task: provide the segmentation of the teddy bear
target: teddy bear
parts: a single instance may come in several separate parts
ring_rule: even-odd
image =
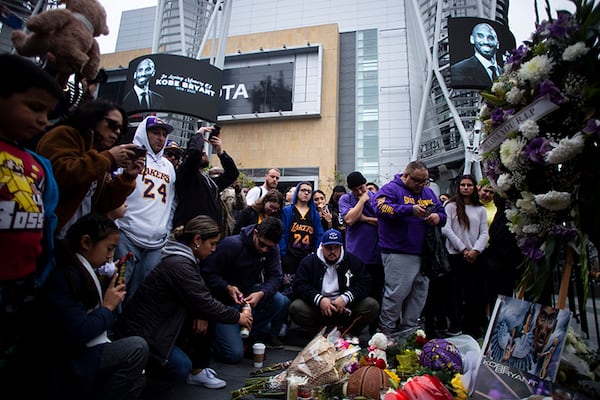
[[[109,31],[106,21],[106,11],[98,0],[62,0],[61,3],[65,4],[67,8],[57,8],[45,11],[31,17],[27,20],[26,27],[32,33],[28,34],[21,30],[13,30],[11,37],[15,49],[20,55],[28,57],[38,56],[42,57],[47,56],[49,64],[56,72],[56,78],[61,85],[65,86],[70,75],[75,73],[86,79],[94,79],[99,72],[101,60],[99,46],[95,38],[101,35],[107,35]]]

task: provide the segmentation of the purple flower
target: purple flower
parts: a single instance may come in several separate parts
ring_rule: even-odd
[[[540,82],[539,93],[537,97],[536,95],[536,99],[544,96],[548,96],[553,103],[557,104],[561,104],[565,102],[566,98],[551,80],[547,79]]]
[[[524,45],[520,45],[517,49],[512,49],[511,54],[508,58],[506,62],[506,64],[513,64],[512,70],[513,69],[519,65],[524,57],[526,56],[529,50],[529,48],[528,47]]]
[[[595,134],[600,136],[600,120],[596,119],[589,119],[586,124],[586,125],[583,130],[584,133],[591,134]]]
[[[555,236],[568,240],[572,240],[576,238],[578,234],[576,229],[570,228],[565,227],[560,225],[557,225],[553,227],[552,232]]]
[[[539,260],[544,257],[544,253],[540,248],[542,241],[539,237],[527,237],[520,245],[521,251],[526,257],[532,260]]]
[[[509,109],[505,110],[499,107],[499,108],[495,109],[491,114],[492,123],[493,127],[496,127],[500,125],[504,122],[507,117],[514,114],[514,109]]]
[[[495,160],[488,160],[485,164],[486,172],[486,176],[490,179],[495,182],[497,182],[498,176],[499,176],[496,170],[498,162]]]
[[[546,153],[550,151],[552,147],[547,139],[540,137],[536,137],[527,144],[524,150],[526,156],[533,162],[541,165],[545,164],[544,157]]]

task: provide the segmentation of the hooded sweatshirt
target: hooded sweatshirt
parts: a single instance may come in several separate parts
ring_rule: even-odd
[[[175,193],[175,182],[176,176],[174,168],[170,161],[163,157],[164,148],[166,144],[156,154],[152,149],[149,143],[146,128],[146,118],[139,125],[134,135],[133,144],[147,148],[144,170],[137,176],[136,189],[126,198],[127,210],[123,218],[118,219],[117,223],[122,232],[136,245],[146,249],[154,249],[162,247],[167,240],[168,232]]]
[[[294,192],[291,204],[286,206],[283,208],[281,217],[283,225],[283,234],[279,244],[281,255],[282,258],[287,253],[289,237],[294,218],[294,210],[300,186],[302,182],[298,183]],[[314,229],[312,235],[313,235],[314,247],[311,251],[316,251],[320,245],[323,233],[323,228],[320,221],[320,215],[313,200],[313,196],[312,195],[308,202],[309,210]]]

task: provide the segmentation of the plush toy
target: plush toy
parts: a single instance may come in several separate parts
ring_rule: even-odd
[[[100,53],[99,46],[95,38],[101,35],[107,35],[109,31],[106,21],[106,11],[98,0],[61,0],[67,8],[55,8],[30,17],[27,21],[26,26],[32,32],[28,34],[20,30],[14,30],[11,37],[16,51],[21,55],[28,57],[38,56],[43,57],[47,56],[49,64],[56,70],[58,82],[65,86],[70,75],[76,73],[87,79],[94,79],[98,74],[100,67]]]
[[[383,359],[387,366],[386,348],[388,347],[389,343],[387,337],[382,333],[375,333],[371,338],[368,343],[369,357],[377,359]]]

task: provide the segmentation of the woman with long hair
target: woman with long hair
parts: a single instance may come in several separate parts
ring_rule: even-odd
[[[442,232],[445,237],[451,266],[450,278],[453,296],[449,316],[450,323],[449,334],[458,334],[461,330],[475,338],[482,338],[487,322],[485,307],[485,284],[484,267],[479,256],[486,247],[488,238],[487,214],[479,199],[475,178],[470,175],[463,175],[458,180],[458,189],[456,195],[449,200],[445,207],[448,222],[442,227]]]
[[[116,145],[121,136],[125,134],[128,126],[127,114],[119,105],[103,100],[97,100],[82,104],[70,115],[66,121],[47,132],[40,140],[37,146],[37,152],[50,160],[59,189],[59,201],[56,211],[58,222],[56,234],[60,238],[64,237],[69,226],[82,216],[91,212],[102,213],[119,207],[135,187],[136,178],[143,168],[143,161],[135,158],[135,144]],[[122,167],[124,172],[113,177],[111,173]]]
[[[177,227],[163,249],[161,261],[145,279],[126,306],[119,318],[114,331],[119,335],[139,335],[147,340],[152,357],[148,367],[149,373],[164,378],[173,383],[184,383],[204,386],[210,389],[218,389],[225,386],[226,382],[218,377],[215,371],[209,367],[210,353],[210,340],[207,336],[210,323],[219,322],[229,324],[237,324],[250,328],[252,324],[252,316],[222,304],[211,295],[200,273],[202,261],[215,251],[216,245],[220,238],[220,227],[211,217],[201,215],[191,219],[183,226]]]
[[[318,189],[314,191],[313,200],[318,211],[319,211],[321,224],[324,231],[332,229],[333,225],[333,216],[326,201],[326,195],[322,190]]]
[[[284,203],[283,195],[276,189],[271,189],[262,197],[256,201],[254,205],[248,206],[241,211],[233,231],[233,234],[239,234],[243,227],[259,223],[264,219],[269,216],[275,217],[280,219]]]
[[[41,317],[48,320],[41,326],[53,326],[47,331],[47,346],[40,351],[42,363],[40,374],[44,383],[48,385],[46,392],[49,398],[64,399],[132,399],[139,397],[145,385],[145,369],[149,354],[147,342],[142,338],[134,335],[111,341],[108,336],[113,327],[115,310],[122,302],[125,296],[125,284],[117,282],[117,273],[101,282],[98,276],[99,268],[113,259],[116,246],[119,241],[119,231],[114,222],[104,215],[88,214],[76,221],[69,229],[65,240],[61,242],[63,249],[57,253],[57,264],[50,277],[44,292]]]

